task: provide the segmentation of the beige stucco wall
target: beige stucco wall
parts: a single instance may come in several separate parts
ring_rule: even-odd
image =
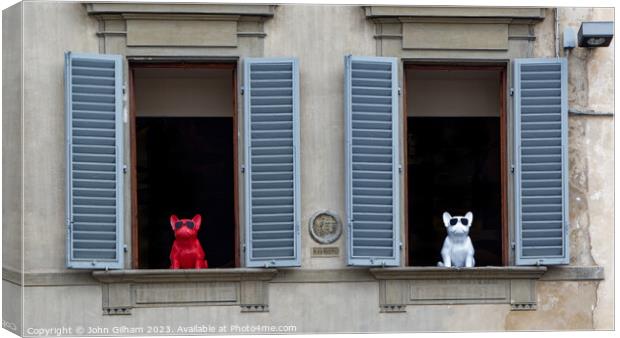
[[[510,307],[500,304],[411,306],[406,313],[385,314],[377,311],[378,290],[374,282],[366,283],[286,283],[270,284],[270,311],[266,313],[240,313],[238,306],[148,308],[133,309],[131,316],[104,316],[100,314],[101,299],[97,287],[82,286],[43,288],[29,288],[25,303],[54,304],[62,311],[50,311],[45,307],[32,308],[29,312],[25,327],[42,328],[62,324],[68,327],[104,327],[111,331],[113,327],[125,326],[130,327],[169,326],[176,332],[179,326],[190,327],[199,324],[218,326],[245,325],[296,325],[297,333],[344,332],[401,332],[424,331],[493,331],[502,330]]]
[[[614,272],[613,235],[614,225],[613,221],[614,207],[613,180],[614,156],[613,151],[614,75],[613,77],[615,37],[609,48],[576,48],[568,52],[562,49],[562,34],[567,26],[577,34],[581,23],[585,21],[614,21],[614,12],[613,8],[560,8],[558,12],[560,39],[560,56],[568,57],[569,69],[569,122],[570,224],[571,264],[582,265],[599,265],[605,268],[606,280],[594,285],[596,297],[592,312],[592,322],[595,328],[606,329],[613,329]],[[536,26],[535,33],[537,37],[534,50],[534,57],[555,57],[555,43],[554,39],[555,20],[553,11],[548,11],[545,21]]]
[[[23,239],[22,222],[22,198],[23,194],[22,165],[23,161],[22,150],[23,143],[22,122],[23,115],[22,106],[22,86],[23,82],[22,73],[22,4],[19,3],[3,11],[2,16],[2,89],[3,93],[2,108],[2,266],[16,271],[21,279],[22,265]],[[3,327],[15,333],[22,325],[22,289],[16,284],[3,280],[2,285],[3,303],[2,301]]]
[[[265,57],[298,57],[300,72],[300,85],[301,201],[301,226],[302,258],[301,263],[303,268],[334,268],[346,266],[345,249],[346,235],[341,236],[337,242],[329,246],[339,246],[341,254],[338,258],[311,258],[311,248],[317,246],[308,233],[307,226],[309,219],[315,212],[326,209],[337,213],[342,221],[346,221],[344,206],[345,201],[344,154],[344,96],[344,57],[348,54],[370,56],[375,55],[374,25],[365,19],[362,7],[354,6],[283,5],[277,7],[274,18],[266,22],[265,30],[267,34],[264,53]]]
[[[2,103],[2,167],[2,197],[2,221],[3,225],[2,232],[3,245],[2,260],[3,266],[12,268],[16,270],[21,270],[22,264],[21,256],[22,248],[22,195],[23,191],[22,182],[22,136],[22,120],[23,116],[22,107],[22,88],[23,80],[21,71],[22,67],[22,7],[21,3],[6,9],[3,13],[2,28],[3,38],[2,60],[3,64],[2,81],[3,98]]]
[[[66,235],[65,218],[65,135],[64,86],[64,53],[68,51],[98,53],[98,43],[95,37],[96,21],[86,15],[84,7],[79,3],[47,2],[23,2],[25,20],[23,48],[24,54],[24,83],[24,120],[23,131],[25,140],[23,153],[24,159],[24,237],[28,239],[25,243],[24,252],[24,261],[25,269],[35,272],[65,269],[65,240]]]
[[[538,311],[510,311],[509,304],[408,306],[406,313],[380,313],[378,308],[379,290],[376,281],[344,282],[298,282],[269,284],[269,313],[241,313],[238,306],[206,306],[133,309],[131,316],[102,316],[102,290],[99,285],[63,286],[30,286],[26,288],[24,327],[81,326],[106,326],[191,325],[202,323],[215,325],[252,324],[297,325],[298,332],[439,331],[526,329],[608,329],[613,327],[613,184],[613,116],[572,115],[570,119],[571,205],[571,263],[577,265],[600,265],[605,267],[605,281],[538,282]],[[302,269],[345,268],[345,235],[336,243],[342,253],[339,258],[311,258],[310,251],[313,243],[305,229],[309,218],[316,210],[329,209],[344,217],[344,139],[343,92],[344,54],[376,55],[375,26],[358,6],[278,6],[274,17],[265,24],[264,56],[296,57],[300,60],[302,201]],[[88,16],[80,3],[24,3],[24,14],[29,23],[24,28],[24,62],[29,65],[24,71],[24,117],[23,133],[24,205],[25,267],[29,273],[65,271],[65,174],[63,58],[64,51],[98,52],[99,44],[95,34],[97,22]],[[569,57],[571,80],[570,107],[580,111],[613,112],[612,49],[599,48],[588,52],[576,49]],[[553,56],[553,12],[548,10],[548,18],[535,27],[534,56]],[[561,24],[575,24],[584,20],[610,18],[610,10],[566,10],[560,12]],[[17,110],[17,101],[5,101],[3,126],[18,125],[19,117],[5,112]],[[3,164],[5,182],[17,179],[18,168]],[[20,221],[18,213],[3,215],[3,231],[7,231],[7,220]],[[3,280],[3,287],[11,294],[20,294],[15,285]],[[4,12],[3,25],[20,25],[4,17],[12,12]],[[11,148],[8,154],[18,160],[20,152]],[[13,259],[20,248],[10,246]],[[6,76],[19,76],[5,71]]]

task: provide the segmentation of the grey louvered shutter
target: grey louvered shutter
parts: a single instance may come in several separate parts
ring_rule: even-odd
[[[65,56],[66,134],[67,150],[67,267],[72,268],[86,268],[90,269],[105,268],[123,268],[123,180],[122,147],[123,143],[122,116],[123,109],[122,76],[123,65],[121,55],[78,54],[69,52]]]
[[[400,265],[399,196],[398,115],[398,79],[397,62],[396,58],[376,57],[360,57],[346,56],[345,63],[346,176],[346,202],[348,229],[348,263],[352,265],[375,266],[396,266]]]
[[[515,167],[516,263],[520,265],[551,264],[565,264],[569,263],[568,244],[568,235],[567,148],[568,144],[567,131],[567,66],[566,59],[517,59],[514,63],[515,141]]]
[[[246,247],[246,265],[250,267],[271,267],[300,266],[299,201],[299,127],[298,123],[299,109],[298,66],[296,59],[251,58],[245,60],[244,76],[245,154]]]

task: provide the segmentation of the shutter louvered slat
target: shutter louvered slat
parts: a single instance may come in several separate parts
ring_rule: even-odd
[[[97,55],[66,53],[65,78],[67,121],[67,211],[68,222],[67,255],[67,266],[71,268],[86,268],[90,269],[105,268],[123,268],[122,229],[122,128],[120,117],[122,110],[122,58],[116,55]]]
[[[347,160],[347,217],[349,225],[348,238],[348,260],[350,265],[381,266],[399,266],[400,254],[398,248],[399,238],[397,165],[398,167],[397,134],[397,79],[396,60],[392,58],[365,58],[348,56],[346,60],[345,83],[346,89],[345,102],[347,138],[346,146]]]
[[[298,156],[296,149],[298,142],[297,120],[298,108],[298,71],[295,59],[246,59],[245,70],[246,95],[245,99],[246,145],[246,257],[248,266],[299,266],[298,197]]]
[[[567,226],[566,157],[567,123],[566,92],[566,61],[558,59],[523,59],[515,61],[515,107],[517,170],[515,174],[517,227],[516,231],[517,243],[517,264],[523,265],[544,264],[568,264]]]

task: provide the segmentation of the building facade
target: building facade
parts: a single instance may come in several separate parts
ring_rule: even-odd
[[[350,332],[613,329],[613,64],[613,47],[564,49],[564,32],[571,27],[575,36],[583,22],[612,22],[615,14],[611,8],[405,7],[383,6],[85,3],[23,1],[3,11],[3,328],[24,336],[56,334],[47,330],[61,328],[63,335],[179,334],[213,332]],[[199,236],[210,268],[198,270],[170,270],[169,251],[175,235],[168,218],[174,213],[185,219],[202,214]],[[443,211],[456,215],[474,212],[469,234],[476,250],[476,268],[437,268],[445,232]]]

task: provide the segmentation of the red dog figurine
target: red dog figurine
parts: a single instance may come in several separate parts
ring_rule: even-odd
[[[170,216],[170,223],[175,234],[175,240],[170,255],[171,269],[193,269],[208,268],[208,263],[205,259],[205,254],[197,237],[197,233],[200,228],[201,222],[201,216],[198,214],[191,219],[180,219],[175,215]]]

